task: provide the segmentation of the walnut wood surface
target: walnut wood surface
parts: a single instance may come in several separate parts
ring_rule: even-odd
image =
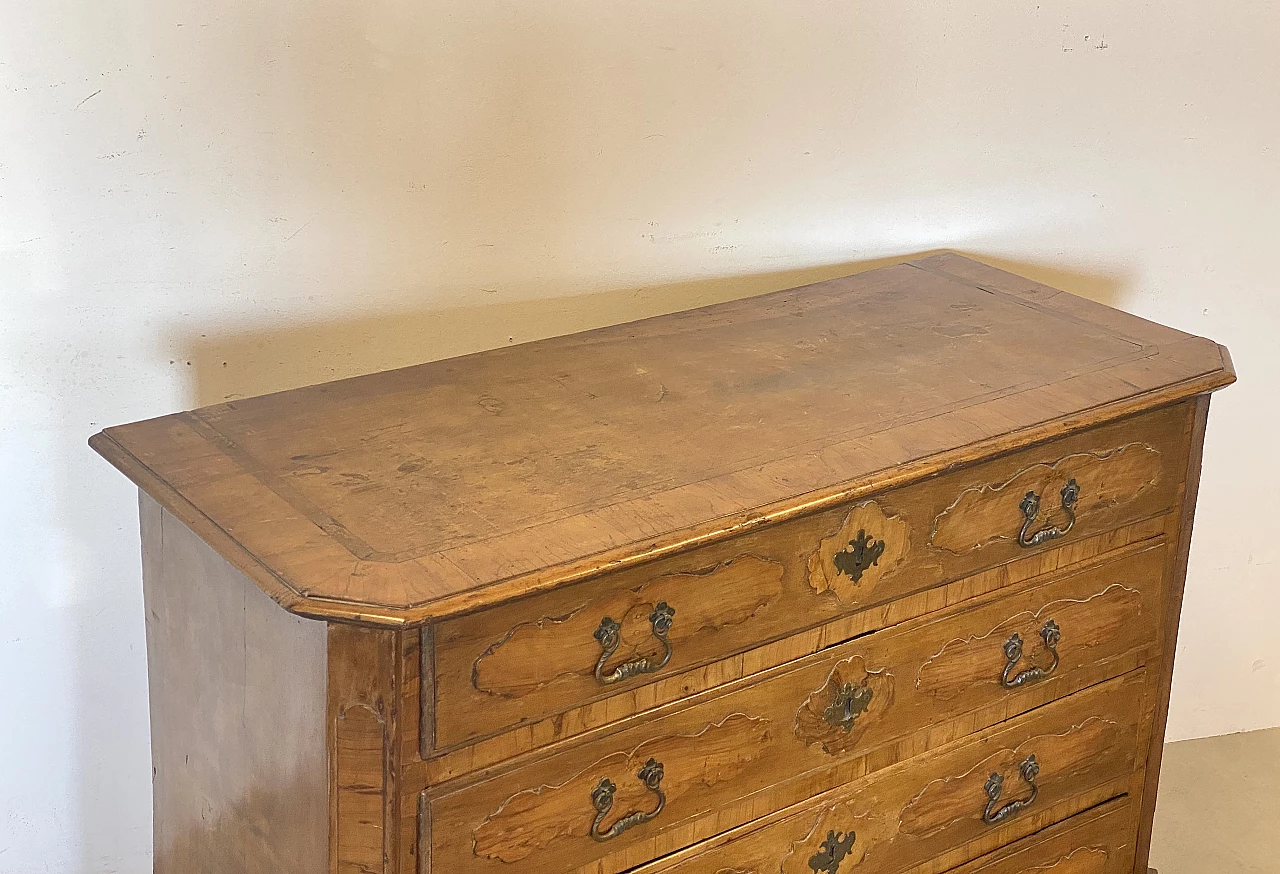
[[[775,810],[846,781],[851,770],[862,774],[895,760],[903,745],[919,754],[938,742],[927,728],[949,722],[967,733],[1127,670],[1151,657],[1164,557],[1163,547],[1140,544],[1119,558],[951,616],[930,617],[824,651],[791,669],[773,672],[713,700],[487,780],[475,786],[448,793],[432,804],[432,823],[440,831],[431,856],[450,871],[498,871],[505,864],[526,863],[541,871],[571,871],[604,853],[598,863],[613,872],[653,857],[654,849],[705,832],[706,811],[715,811],[714,828],[731,824],[733,802],[757,794],[755,801]],[[634,771],[651,756],[665,764],[667,805],[658,822],[629,831],[601,847],[588,838],[591,790],[605,777],[618,784],[616,814],[653,807]],[[1007,662],[1001,646],[1015,628],[1032,638],[1046,615],[1058,616],[1065,630],[1060,668],[1050,679],[1015,690],[1002,689],[998,680]],[[832,680],[838,674],[842,682],[865,683],[875,694],[847,733],[825,723],[823,713],[834,702]],[[945,685],[939,696],[939,677],[953,678],[957,686]],[[456,837],[471,828],[470,842]]]
[[[144,494],[140,502],[150,695],[154,799],[154,869],[157,874],[315,874],[327,870],[329,821],[325,735],[326,625],[287,614],[165,510]]]
[[[1096,533],[1172,510],[1180,489],[1190,411],[1185,405],[1154,411],[811,516],[784,523],[637,568],[440,623],[434,636],[437,692],[435,743],[442,750],[600,701],[597,711],[610,721],[706,687],[688,681],[687,672],[815,625],[1034,553],[1016,543],[1024,516],[1018,506],[1027,490],[1035,487],[1047,496],[1041,516],[1051,522],[1050,499],[1072,477],[1082,486],[1076,524],[1065,537],[1042,544],[1039,551],[1077,543]],[[662,653],[647,617],[659,601],[676,609],[670,636],[674,655],[662,670],[604,686],[592,674],[602,647],[592,635],[605,616],[622,622],[623,641],[608,665]],[[861,531],[886,547],[856,582],[834,565],[834,558]],[[559,738],[591,726],[571,715],[556,722]],[[708,679],[723,683],[724,674],[712,669]],[[945,533],[941,547],[930,542]],[[662,683],[684,673],[681,682]]]
[[[839,868],[864,874],[943,872],[1126,793],[1131,789],[1141,722],[1144,717],[1146,677],[1132,673],[902,764],[862,777],[754,829],[748,829],[704,850],[674,856],[642,869],[636,874],[813,874],[812,860],[829,834],[855,833],[856,839]],[[987,801],[983,786],[992,772],[1003,775],[1009,798],[1026,798],[1018,772],[1018,765],[1032,752],[1040,759],[1039,796],[1033,805],[996,826],[983,824],[981,815]],[[568,865],[546,871],[575,871]]]
[[[90,442],[141,486],[155,775],[156,871],[364,874],[839,874],[1015,874],[1128,874],[1145,868],[1209,393],[1235,379],[1225,349],[950,254],[802,289],[109,429]],[[669,664],[606,684],[595,677],[601,619],[618,621],[618,645],[600,671],[665,652],[650,622],[660,601],[674,609]],[[1004,775],[1004,801],[1028,795],[1017,766],[1034,751],[1041,765],[1037,803],[995,826],[981,822],[990,773]],[[658,795],[640,774],[649,759],[662,762],[662,812],[604,841],[592,840],[593,792],[606,777],[617,786],[602,829],[656,809]],[[1044,542],[1018,543],[1029,492],[1041,503],[1026,532],[1054,529]],[[1052,666],[1013,689],[1001,680]],[[1062,507],[1063,487],[1074,480],[1080,499]]]
[[[742,654],[698,668],[663,677],[654,683],[620,691],[611,696],[456,749],[433,755],[428,749],[422,754],[425,761],[406,764],[406,774],[412,784],[439,785],[569,738],[598,736],[631,719],[646,718],[643,710],[693,703],[715,693],[718,687],[743,680],[771,667],[788,663],[849,639],[899,625],[932,612],[960,606],[977,606],[999,599],[1005,590],[1047,582],[1074,568],[1109,561],[1138,546],[1161,537],[1170,521],[1168,515],[1146,520],[1089,537],[1067,540],[1058,549],[1030,550],[1018,560],[869,609],[839,617],[823,625],[768,643],[762,643]],[[493,705],[477,704],[468,712],[489,714]],[[444,691],[428,684],[424,690],[433,697]]]
[[[957,869],[950,874],[1131,874],[1134,870],[1134,805],[1128,797],[1074,817],[1035,836],[1013,844]]]
[[[402,836],[399,825],[397,723],[403,713],[396,674],[402,662],[398,631],[331,624],[328,631],[327,733],[330,780],[330,824],[329,871],[333,874],[368,874],[381,871],[400,854],[398,843]]]
[[[1234,378],[1219,346],[953,256],[941,256],[807,287],[569,336],[233,403],[107,430],[90,442],[97,449],[285,606],[305,614],[395,625],[452,615],[733,535],[758,525],[831,506],[961,463],[1220,387]]]

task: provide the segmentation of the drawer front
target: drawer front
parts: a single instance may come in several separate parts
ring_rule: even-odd
[[[853,874],[939,873],[954,869],[969,874],[1023,874],[1044,869],[1057,874],[1117,874],[1133,863],[1134,822],[1128,798],[1139,772],[1134,772],[1142,712],[1143,677],[1129,676],[1075,695],[984,734],[865,778],[810,802],[795,813],[754,824],[635,871],[639,874]]]
[[[734,679],[740,667],[729,663],[694,673],[691,669],[722,662],[765,643],[905,595],[1162,513],[1173,506],[1185,460],[1189,407],[1169,408],[980,464],[819,514],[774,525],[681,555],[440,624],[433,633],[436,674],[434,733],[425,750],[446,750],[544,719],[514,750],[551,742]]]
[[[1134,861],[1137,824],[1133,813],[1134,805],[1124,798],[1080,814],[1041,833],[1021,841],[953,870],[950,874],[1132,874]]]
[[[1137,547],[1122,556],[945,617],[930,616],[836,646],[801,661],[727,687],[724,694],[661,717],[431,799],[432,859],[453,872],[498,872],[520,863],[538,871],[575,871],[591,862],[597,874],[621,871],[786,806],[1144,664],[1154,653],[1165,546]],[[1009,643],[1016,636],[1025,643],[1015,658]],[[1040,632],[1050,624],[1059,631],[1045,639]]]

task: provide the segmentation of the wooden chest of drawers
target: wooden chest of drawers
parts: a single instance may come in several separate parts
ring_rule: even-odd
[[[800,289],[112,428],[90,443],[140,486],[155,777],[156,870],[165,874],[622,874],[899,874],[905,872],[1104,874],[1144,871],[1209,393],[1235,379],[1224,348],[956,256],[943,255]]]

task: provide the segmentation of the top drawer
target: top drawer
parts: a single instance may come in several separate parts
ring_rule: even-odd
[[[435,724],[424,724],[428,749],[447,750],[524,725],[525,737],[503,749],[530,749],[680,698],[804,653],[777,646],[759,658],[733,657],[766,643],[863,609],[1170,510],[1177,498],[1185,465],[1193,409],[1183,403],[961,469],[824,512],[765,527],[716,544],[439,624],[434,630]],[[1042,562],[1046,570],[1077,557]]]

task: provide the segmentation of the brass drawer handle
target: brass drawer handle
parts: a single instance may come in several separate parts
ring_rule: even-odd
[[[867,710],[873,697],[873,690],[864,682],[857,685],[847,681],[837,690],[832,703],[823,710],[824,721],[832,727],[840,729],[846,733],[850,733],[857,718]]]
[[[1032,805],[1038,796],[1038,787],[1035,781],[1039,774],[1039,765],[1033,753],[1019,767],[1020,778],[1031,787],[1030,797],[1009,802],[999,807],[999,800],[1002,793],[1004,777],[997,772],[992,772],[984,787],[988,800],[982,818],[984,823],[991,825],[1000,823]]]
[[[603,649],[595,668],[594,675],[598,682],[606,685],[616,683],[639,674],[657,672],[667,665],[672,655],[672,647],[668,637],[676,611],[664,601],[657,604],[649,617],[653,636],[661,642],[665,650],[659,661],[654,662],[647,658],[640,658],[621,664],[608,674],[604,673],[605,664],[616,651],[620,643],[621,625],[610,617],[604,617],[593,635]]]
[[[665,807],[666,797],[660,785],[664,775],[664,765],[650,757],[637,774],[648,790],[657,796],[658,804],[651,812],[635,811],[625,815],[606,831],[601,832],[600,827],[613,805],[616,785],[607,778],[602,779],[591,795],[596,814],[590,829],[591,836],[594,840],[602,842],[616,837],[632,827],[646,823],[657,817]]]
[[[1023,685],[1047,678],[1055,672],[1059,664],[1060,659],[1057,647],[1061,640],[1061,630],[1054,620],[1049,619],[1039,633],[1046,649],[1052,656],[1051,664],[1047,667],[1035,666],[1015,674],[1014,670],[1022,659],[1024,646],[1023,639],[1015,632],[1003,646],[1007,662],[1001,680],[1001,685],[1007,689],[1015,689]]]
[[[1033,491],[1028,491],[1020,505],[1025,519],[1018,537],[1018,543],[1025,548],[1032,548],[1050,540],[1065,536],[1072,528],[1076,521],[1076,506],[1080,493],[1079,485],[1073,477],[1061,490],[1061,507],[1068,520],[1065,527],[1050,525],[1033,532],[1031,528],[1036,521],[1040,507],[1040,496]]]

